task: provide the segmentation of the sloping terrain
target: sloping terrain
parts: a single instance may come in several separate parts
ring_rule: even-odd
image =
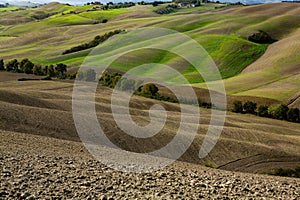
[[[198,153],[204,137],[207,131],[210,120],[210,110],[206,109],[200,109],[201,121],[196,137],[193,143],[186,153],[182,156],[180,160],[194,163],[203,163],[208,162],[217,167],[232,170],[248,172],[268,172],[272,169],[278,167],[294,167],[300,164],[300,124],[257,117],[250,115],[244,115],[229,113],[227,115],[225,125],[220,140],[206,159],[200,161]],[[0,83],[1,98],[0,109],[1,120],[0,125],[1,130],[40,135],[55,138],[74,141],[80,141],[74,125],[71,106],[73,83],[54,81],[33,81],[17,82],[11,81]],[[177,104],[162,102],[135,96],[131,100],[131,113],[135,121],[139,124],[147,124],[149,120],[148,110],[152,104],[158,103],[164,106],[168,114],[167,122],[161,132],[148,140],[135,138],[126,134],[119,129],[111,114],[111,104],[110,99],[111,89],[100,87],[96,97],[96,109],[98,116],[98,120],[108,136],[116,145],[130,151],[139,152],[148,152],[160,148],[168,143],[173,138],[180,123],[180,110]]]
[[[225,124],[219,140],[207,157],[200,159],[198,155],[206,133],[210,125],[211,117],[211,110],[197,107],[189,107],[200,112],[200,124],[192,144],[176,163],[154,173],[142,174],[123,173],[113,170],[94,159],[81,142],[74,124],[72,109],[73,82],[68,80],[38,81],[15,81],[19,78],[39,78],[31,75],[0,72],[0,199],[68,198],[77,199],[141,198],[146,199],[182,199],[186,198],[201,199],[220,198],[247,199],[297,199],[300,194],[299,180],[292,178],[273,177],[265,174],[276,168],[294,168],[300,165],[300,124],[243,114],[227,113]],[[63,62],[76,69],[86,57],[90,50],[62,55],[63,50],[91,41],[95,36],[119,29],[131,30],[140,27],[164,27],[184,32],[200,43],[214,59],[223,77],[228,94],[227,99],[229,107],[236,98],[243,101],[251,100],[259,104],[273,105],[283,102],[292,107],[300,107],[300,81],[299,35],[300,5],[287,3],[247,6],[237,6],[215,9],[218,4],[208,4],[198,8],[185,8],[168,15],[157,15],[151,6],[137,6],[129,8],[104,11],[95,9],[91,5],[75,7],[57,3],[52,3],[41,7],[16,11],[0,12],[0,57],[7,61],[14,58],[21,59],[27,57],[37,63],[44,64]],[[159,101],[138,96],[132,96],[130,103],[130,115],[137,124],[144,126],[150,123],[149,110],[155,104],[161,104],[167,111],[168,117],[163,129],[151,138],[138,138],[128,135],[118,127],[112,114],[111,101],[112,88],[98,86],[95,98],[95,105],[98,121],[108,138],[117,146],[125,150],[138,153],[152,152],[168,144],[174,137],[181,121],[181,111],[178,104]],[[114,64],[116,71],[124,72],[137,65],[142,64],[143,60],[168,64],[190,78],[198,96],[205,100],[209,100],[209,94],[203,83],[196,82],[199,78],[186,62],[169,53],[148,50],[136,51],[123,58],[119,58]],[[278,41],[269,45],[249,42],[246,37],[261,29],[267,32]],[[191,125],[196,125],[193,121],[194,115],[187,114]],[[105,147],[107,152],[113,152],[113,148]],[[101,23],[101,19],[108,19],[108,23]],[[87,122],[92,116],[86,116]],[[207,168],[202,165],[209,166],[216,169]],[[162,112],[154,109],[154,113]]]
[[[292,3],[282,3],[248,6],[235,6],[222,9],[214,9],[219,4],[205,4],[198,8],[183,8],[174,13],[167,15],[159,15],[153,12],[154,8],[147,6],[138,6],[122,9],[114,9],[105,11],[95,10],[94,6],[70,6],[56,3],[52,3],[41,7],[26,10],[1,12],[2,17],[0,39],[0,56],[6,60],[17,58],[21,59],[27,57],[37,63],[44,64],[63,62],[71,66],[79,66],[90,51],[88,50],[62,56],[63,51],[72,47],[91,41],[95,36],[119,29],[131,30],[140,27],[160,27],[173,29],[187,34],[200,43],[212,57],[219,68],[223,78],[230,78],[225,81],[226,89],[229,93],[241,96],[255,96],[275,99],[285,103],[299,91],[299,63],[298,53],[300,6]],[[129,67],[142,62],[141,57],[149,61],[158,62],[172,66],[185,76],[198,87],[206,87],[196,82],[202,81],[199,75],[176,57],[166,54],[163,59],[154,52],[149,53],[150,52],[132,52],[127,58],[119,59],[120,65],[116,65],[121,71],[125,68],[121,65],[125,60]],[[258,30],[263,30],[279,41],[269,46],[265,44],[258,44],[247,41],[247,37]],[[108,23],[97,23],[104,18],[108,19]],[[43,14],[47,17],[41,19],[33,18]],[[13,23],[4,22],[10,19],[17,20]]]
[[[54,198],[61,199],[133,199],[137,198],[148,199],[222,199],[226,198],[235,199],[248,199],[252,198],[257,199],[295,199],[299,196],[300,188],[299,181],[296,179],[225,171],[212,169],[197,165],[178,162],[156,172],[140,174],[141,173],[126,173],[114,170],[93,159],[87,152],[81,143],[74,142],[46,137],[4,131],[0,131],[0,175],[0,199],[50,199]]]

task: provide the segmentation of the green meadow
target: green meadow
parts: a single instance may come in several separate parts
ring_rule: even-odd
[[[299,47],[291,44],[298,38],[297,30],[299,29],[300,7],[294,4],[284,4],[262,5],[263,9],[256,10],[253,6],[229,6],[222,4],[207,4],[194,8],[179,8],[173,13],[161,15],[154,13],[156,9],[166,7],[167,3],[156,7],[149,5],[140,5],[128,8],[101,10],[94,5],[78,6],[72,6],[56,3],[52,3],[39,7],[22,10],[10,9],[0,9],[0,55],[4,60],[28,58],[36,62],[44,65],[62,62],[72,67],[79,67],[91,50],[91,49],[65,55],[61,54],[67,49],[92,41],[95,36],[104,34],[108,32],[121,29],[128,31],[143,27],[154,27],[167,28],[184,33],[196,41],[207,51],[218,67],[225,84],[228,93],[236,95],[266,97],[281,100],[285,100],[293,96],[299,89],[298,69],[293,68],[298,62],[297,54]],[[205,87],[202,78],[191,65],[174,54],[147,49],[143,51],[134,51],[125,56],[118,59],[114,62],[112,68],[121,72],[125,72],[136,66],[146,63],[159,63],[171,66],[182,74],[196,87]],[[248,41],[247,37],[259,30],[265,31],[279,41],[273,44],[260,44]],[[287,59],[283,62],[284,57],[276,55],[276,50],[293,51],[293,56],[287,55]],[[143,75],[155,74],[156,68],[147,70]],[[281,93],[275,93],[273,88],[280,86]],[[100,23],[104,19],[108,19],[107,23]],[[172,82],[176,84],[176,77]]]

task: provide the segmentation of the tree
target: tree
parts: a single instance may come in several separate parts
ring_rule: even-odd
[[[300,122],[300,117],[299,113],[300,113],[298,108],[291,108],[287,113],[287,120],[294,122]]]
[[[17,59],[16,59],[9,61],[6,65],[6,71],[18,72],[19,70],[19,61],[18,63]]]
[[[107,86],[109,86],[111,82],[111,78],[109,74],[108,75],[108,71],[105,70],[102,74],[102,75],[99,81],[102,85]]]
[[[55,69],[57,72],[58,77],[63,79],[64,77],[65,79],[65,74],[67,71],[67,65],[66,65],[62,63],[58,63],[58,65],[57,63]]]
[[[247,101],[243,106],[243,108],[245,112],[246,113],[255,114],[255,111],[257,107],[257,104],[253,102],[249,101]]]
[[[36,75],[43,75],[42,68],[40,65],[34,65],[33,70],[33,74]]]
[[[54,67],[55,66],[51,65],[48,67],[47,76],[51,77],[55,77],[56,75],[54,68]]]
[[[269,112],[273,118],[282,120],[286,120],[287,118],[287,113],[289,109],[288,106],[287,106],[283,104],[281,104],[281,105],[273,107],[274,108],[271,108]]]
[[[33,69],[34,65],[31,61],[27,60],[24,64],[24,61],[21,65],[22,71],[27,74],[32,74],[33,73]],[[23,61],[22,59],[21,63]]]
[[[119,88],[123,91],[134,91],[135,80],[124,78],[122,78],[120,82],[120,86]]]
[[[48,75],[48,68],[50,67],[46,65],[43,69],[44,70],[42,70],[44,75]]]
[[[135,87],[135,91],[140,92],[141,92],[143,85],[142,86],[143,82],[142,80],[136,80]]]
[[[117,85],[118,81],[122,78],[122,75],[116,72],[115,72],[111,74],[111,82],[109,86],[112,88],[113,88]]]
[[[150,96],[155,96],[157,93],[159,89],[158,88],[155,84],[151,83],[148,83],[144,85],[143,86],[141,89],[141,93],[143,94],[152,95]]]
[[[248,37],[248,40],[252,42],[263,44],[267,44],[271,43],[276,42],[276,40],[272,38],[269,34],[261,30],[258,31],[260,32],[255,33]]]
[[[233,107],[232,111],[238,113],[243,113],[243,105],[241,101],[237,100],[236,99],[233,103]]]
[[[262,117],[268,117],[269,116],[268,111],[269,107],[268,109],[268,106],[260,105],[258,108],[258,115]]]
[[[5,69],[5,67],[3,59],[1,59],[0,62],[0,71],[4,71]]]
[[[91,82],[95,81],[96,77],[96,73],[93,69],[89,69],[84,72],[84,77],[85,81],[87,81]]]
[[[77,74],[76,78],[78,79],[76,80],[80,80],[80,81],[84,79],[84,75],[83,71],[78,71]]]
[[[25,63],[29,61],[29,60],[30,59],[26,58],[22,60],[21,61],[19,64],[20,69],[23,73],[24,72],[23,68],[24,68]]]

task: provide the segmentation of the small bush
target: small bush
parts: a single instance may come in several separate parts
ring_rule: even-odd
[[[287,105],[281,104],[281,105],[270,108],[269,109],[269,113],[272,118],[282,120],[286,120],[287,118],[287,113],[289,109]]]
[[[278,40],[273,39],[270,35],[265,32],[261,30],[258,31],[260,32],[255,33],[248,37],[248,39],[249,41],[261,44],[269,44],[274,42]]]
[[[151,83],[146,83],[148,84],[143,85],[141,89],[141,93],[143,94],[147,94],[153,96],[155,96],[157,94],[158,90],[157,86],[155,84]]]
[[[238,113],[243,113],[243,105],[241,101],[237,100],[236,99],[233,103],[233,107],[232,111]]]
[[[6,71],[11,72],[13,72],[18,73],[19,71],[19,63],[17,59],[14,59],[10,61],[6,64]]]
[[[266,106],[262,105],[258,107],[258,116],[264,117],[268,117],[269,116],[268,111],[269,107],[268,109],[268,106]]]
[[[4,71],[5,69],[5,67],[3,59],[1,59],[0,62],[0,71]]]
[[[299,113],[300,113],[298,108],[291,108],[287,113],[287,120],[293,122],[300,122],[300,117]]]
[[[257,104],[253,102],[249,101],[247,101],[243,106],[243,108],[245,112],[246,113],[255,114],[256,112]]]

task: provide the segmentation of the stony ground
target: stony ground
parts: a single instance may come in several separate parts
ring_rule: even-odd
[[[1,139],[0,144],[0,156],[1,176],[0,199],[285,199],[300,199],[300,183],[299,179],[276,177],[265,175],[246,174],[219,170],[179,162],[153,173],[140,174],[115,171],[95,160],[89,155],[80,143],[61,140],[46,137],[10,132],[0,132]]]

